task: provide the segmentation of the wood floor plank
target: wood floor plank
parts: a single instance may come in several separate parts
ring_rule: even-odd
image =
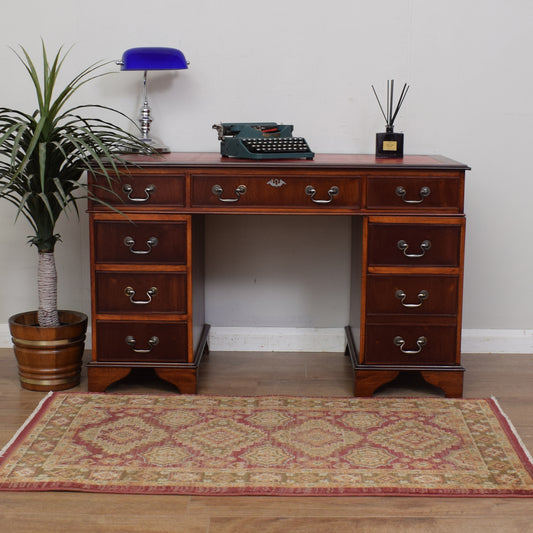
[[[209,521],[189,516],[184,517],[177,514],[173,516],[164,516],[154,515],[141,517],[137,515],[128,516],[107,514],[99,515],[88,515],[71,511],[58,516],[44,515],[30,512],[23,516],[13,514],[9,510],[1,515],[3,524],[9,524],[9,529],[5,529],[6,533],[58,533],[62,532],[93,533],[208,533]]]
[[[266,533],[278,533],[282,532],[301,533],[442,533],[485,533],[489,532],[526,533],[531,532],[531,524],[525,519],[517,517],[512,520],[503,519],[493,520],[484,519],[478,520],[472,520],[460,518],[452,518],[438,519],[434,518],[416,519],[382,519],[378,518],[351,520],[330,517],[298,519],[281,517],[274,519],[244,519],[214,518],[211,522],[210,533],[253,533],[257,532]]]
[[[153,510],[155,498],[157,500],[157,512],[163,516],[183,515],[187,512],[190,502],[190,496],[184,495],[166,495],[148,496],[142,495],[108,494],[104,495],[93,493],[67,492],[60,493],[51,491],[47,492],[2,492],[2,504],[6,504],[12,511],[54,515],[62,513],[65,508],[81,508],[84,514],[99,515],[106,513],[125,516],[150,514]]]
[[[370,496],[359,497],[206,497],[192,496],[188,510],[197,517],[202,515],[223,518],[249,518],[253,517],[272,518],[282,516],[294,518],[317,517],[334,517],[355,519],[368,518],[380,519],[385,518],[446,518],[452,516],[457,516],[474,520],[483,518],[496,519],[502,516],[520,515],[528,509],[525,515],[533,520],[533,503],[532,499],[508,498],[451,498],[419,497],[391,497],[387,498]]]

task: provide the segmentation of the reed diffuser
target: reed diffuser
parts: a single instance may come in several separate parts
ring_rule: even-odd
[[[403,133],[394,133],[394,122],[406,96],[409,88],[407,84],[404,85],[395,108],[394,105],[394,80],[387,80],[387,89],[386,112],[384,109],[373,85],[372,88],[383,116],[386,122],[386,133],[376,133],[376,158],[399,158],[403,157],[404,136]]]

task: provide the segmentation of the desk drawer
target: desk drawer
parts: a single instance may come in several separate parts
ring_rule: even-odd
[[[418,176],[388,177],[369,177],[367,183],[367,206],[369,210],[421,211],[461,213],[463,209],[463,180],[460,176],[454,177],[442,177],[434,176],[422,177]]]
[[[109,204],[121,206],[150,206],[154,207],[171,206],[185,206],[185,174],[168,174],[161,172],[152,172],[148,173],[141,170],[132,170],[121,175],[121,182],[113,182],[113,188],[114,194],[107,190],[109,186],[104,177],[92,178],[92,190],[96,197]],[[98,207],[99,203],[93,202],[93,207]]]
[[[456,363],[456,357],[457,329],[455,325],[430,325],[406,323],[366,325],[366,346],[364,363],[370,365],[451,365]]]
[[[366,314],[395,314],[418,315],[443,315],[456,316],[458,306],[458,286],[459,280],[457,276],[430,276],[408,275],[367,275],[366,302]]]
[[[348,208],[359,209],[361,202],[361,181],[359,177],[331,176],[304,177],[300,176],[274,177],[270,175],[261,176],[243,175],[236,177],[205,175],[194,175],[192,185],[192,206],[197,207],[258,207],[281,208],[321,208],[326,210],[330,208]]]
[[[187,261],[187,225],[185,221],[171,222],[158,222],[142,221],[138,222],[97,220],[94,224],[94,245],[95,263],[140,264],[163,264],[185,265]]]
[[[376,223],[370,222],[368,226],[368,266],[404,266],[408,265],[417,266],[459,267],[460,263],[462,225],[458,224]]]
[[[97,323],[97,339],[98,361],[115,362],[187,362],[188,330],[186,323],[166,322],[154,322],[150,321],[142,322],[112,322],[103,321]]]
[[[162,313],[187,314],[187,273],[158,273],[96,272],[95,277],[95,284],[96,306],[97,313]]]

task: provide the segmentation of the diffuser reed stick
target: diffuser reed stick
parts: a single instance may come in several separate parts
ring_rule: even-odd
[[[395,108],[394,105],[394,80],[387,80],[387,97],[385,109],[386,109],[386,114],[383,108],[382,104],[373,85],[372,88],[382,114],[386,122],[386,129],[389,133],[393,131],[394,122],[409,90],[409,87],[405,82]]]

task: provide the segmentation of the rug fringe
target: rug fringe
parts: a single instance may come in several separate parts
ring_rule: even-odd
[[[28,417],[24,423],[15,434],[12,438],[0,451],[0,459],[6,454],[8,450],[11,446],[16,441],[18,437],[25,429],[31,422],[34,418],[40,411],[44,402],[54,393],[51,390],[39,403],[30,416]]]
[[[495,396],[491,396],[491,399],[498,410],[501,416],[505,419],[507,423],[509,428],[521,449],[523,453],[530,463],[530,466],[533,467],[533,457],[523,442],[511,420],[503,410]]]

